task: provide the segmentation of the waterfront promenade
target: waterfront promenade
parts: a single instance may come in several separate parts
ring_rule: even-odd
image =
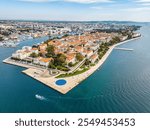
[[[87,78],[92,74],[104,63],[115,47],[116,47],[123,44],[131,41],[134,40],[138,39],[140,37],[136,38],[124,41],[125,42],[121,42],[110,47],[109,48],[109,49],[99,62],[94,66],[90,68],[90,69],[85,72],[81,74],[69,77],[63,78],[68,82],[64,85],[60,86],[56,85],[56,81],[60,79],[55,77],[57,76],[54,76],[44,77],[40,75],[44,72],[39,68],[38,68],[28,65],[24,65],[20,63],[12,62],[11,60],[7,59],[3,61],[4,63],[11,64],[27,68],[29,69],[23,71],[23,73],[37,80],[51,88],[52,88],[57,91],[63,94],[65,94],[75,87],[81,82]]]

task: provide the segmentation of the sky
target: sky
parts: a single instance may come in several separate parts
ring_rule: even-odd
[[[108,20],[114,21],[112,20],[119,21],[129,21],[146,22],[150,22],[150,0],[0,0],[0,19],[29,20],[43,20],[74,21],[103,21]]]

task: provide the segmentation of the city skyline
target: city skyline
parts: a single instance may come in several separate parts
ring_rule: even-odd
[[[0,9],[0,19],[10,19],[17,20],[15,19],[24,20],[36,20],[67,21],[103,21],[107,20],[116,21],[129,21],[146,22],[150,22],[150,17],[148,17],[150,13],[150,0],[119,0],[1,0]]]

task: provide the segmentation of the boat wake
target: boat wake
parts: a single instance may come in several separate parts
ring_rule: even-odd
[[[35,97],[40,100],[43,101],[48,101],[46,100],[48,99],[43,96],[36,94]]]

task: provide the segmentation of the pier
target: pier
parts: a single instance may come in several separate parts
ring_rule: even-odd
[[[113,49],[120,50],[129,51],[133,51],[135,49],[124,48],[120,48],[117,47]]]

